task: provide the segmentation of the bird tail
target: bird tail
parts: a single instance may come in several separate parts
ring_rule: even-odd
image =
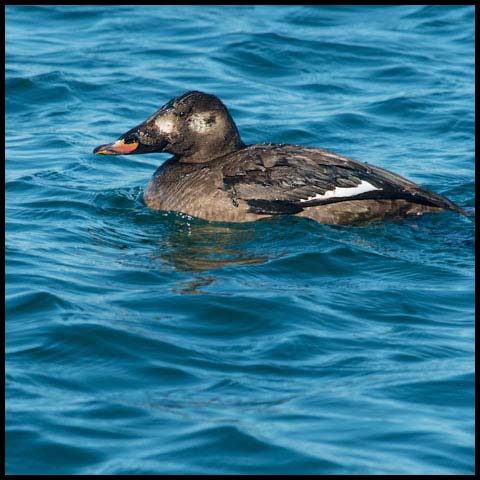
[[[456,212],[462,215],[467,217],[472,216],[468,212],[458,205],[447,198],[441,195],[435,193],[431,191],[425,189],[421,189],[418,193],[424,198],[428,200],[433,206],[437,206],[444,209]]]

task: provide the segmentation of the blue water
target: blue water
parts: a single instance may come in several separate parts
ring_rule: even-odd
[[[474,473],[474,220],[451,212],[353,227],[324,226],[303,218],[287,217],[246,224],[216,224],[173,213],[148,211],[141,197],[152,172],[169,156],[159,154],[110,157],[93,156],[92,149],[133,127],[173,97],[193,88],[218,95],[228,106],[246,143],[283,142],[322,147],[393,170],[451,199],[474,214],[474,8],[470,6],[338,7],[290,6],[42,6],[7,6],[6,14],[6,460],[9,474],[293,473],[350,474]]]

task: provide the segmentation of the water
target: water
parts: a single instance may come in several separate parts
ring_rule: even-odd
[[[173,213],[149,212],[141,196],[152,172],[167,157],[162,154],[110,157],[93,156],[92,149],[133,127],[173,97],[193,88],[216,94],[228,105],[246,143],[283,142],[322,147],[393,170],[451,199],[474,213],[474,7],[154,6],[8,6],[6,13],[6,461],[9,474],[293,473],[402,474],[474,473],[474,222],[451,212],[357,227],[322,226],[303,218],[284,217],[251,224],[215,224]]]

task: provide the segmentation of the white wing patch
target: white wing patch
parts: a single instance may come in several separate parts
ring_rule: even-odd
[[[306,199],[301,199],[300,202],[306,202],[314,200],[321,200],[336,197],[349,197],[353,196],[370,191],[375,190],[381,190],[363,179],[360,184],[354,187],[337,187],[332,190],[327,191],[323,194],[316,194],[315,196],[309,197]]]
[[[342,158],[339,155],[332,153],[324,151],[322,151],[322,156],[324,156],[337,159]]]

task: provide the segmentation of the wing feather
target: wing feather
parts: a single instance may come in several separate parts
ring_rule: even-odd
[[[406,199],[415,203],[451,208],[452,203],[440,196],[421,188],[416,184],[387,170],[321,149],[291,145],[253,145],[238,152],[237,156],[223,168],[223,188],[230,193],[233,203],[238,205],[238,199],[245,201],[253,213],[274,215],[300,213],[304,208],[342,201],[366,199]],[[368,189],[364,188],[368,182]]]

